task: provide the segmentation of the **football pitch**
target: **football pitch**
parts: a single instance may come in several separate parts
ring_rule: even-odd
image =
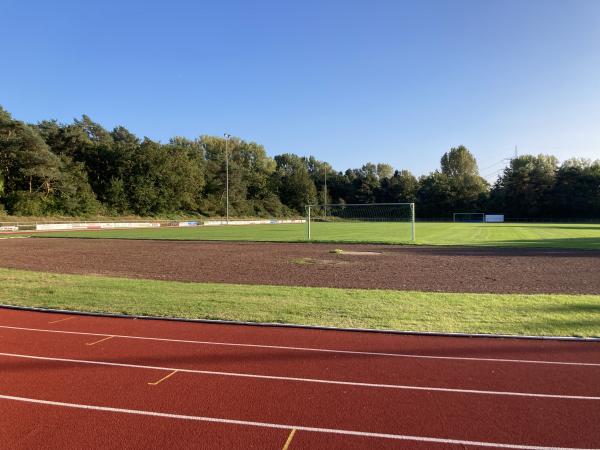
[[[581,249],[600,249],[600,224],[512,223],[495,224],[475,223],[454,223],[416,222],[416,245],[446,245],[469,246],[559,248]],[[120,239],[202,240],[248,241],[265,242],[307,242],[307,224],[279,224],[277,225],[243,225],[124,230],[55,232],[40,234],[44,237],[66,237]],[[312,224],[312,242],[349,243],[410,244],[410,223],[371,223],[367,222],[335,223],[316,222]]]

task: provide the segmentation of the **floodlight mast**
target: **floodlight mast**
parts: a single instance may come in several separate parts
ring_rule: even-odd
[[[225,151],[226,173],[226,224],[229,224],[229,164],[228,147],[228,143],[231,137],[231,135],[227,133],[224,133],[225,141]]]

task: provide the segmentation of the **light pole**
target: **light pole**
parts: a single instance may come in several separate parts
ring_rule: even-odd
[[[231,136],[229,134],[225,133],[224,132],[225,142],[225,151],[226,173],[226,223],[229,224],[229,166],[228,159],[229,161],[228,152],[228,143]]]

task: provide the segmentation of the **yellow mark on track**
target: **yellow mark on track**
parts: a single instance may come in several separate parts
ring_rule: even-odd
[[[172,376],[176,373],[177,373],[177,370],[175,370],[166,376],[155,382],[151,382],[147,383],[148,385],[155,386],[159,384]]]
[[[293,439],[296,432],[296,431],[295,427],[290,433],[282,449],[283,450],[288,450],[289,447]]]
[[[111,336],[104,338],[100,340],[91,343],[87,343],[84,345],[90,346],[95,345],[102,342],[106,341],[113,338],[115,336]]]
[[[76,317],[67,317],[69,318],[65,318],[49,322],[47,323],[52,324],[53,324],[70,320],[74,319]]]

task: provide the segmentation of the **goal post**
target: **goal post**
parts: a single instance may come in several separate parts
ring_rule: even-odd
[[[371,203],[367,204],[319,204],[306,206],[307,239],[312,240],[315,233],[315,224],[319,228],[324,224],[348,224],[345,233],[365,233],[365,240],[368,240],[369,235],[374,229],[367,227],[368,223],[386,223],[403,225],[398,228],[400,234],[398,240],[415,241],[415,203]],[[393,233],[397,230],[392,227],[389,231]],[[330,231],[336,229],[327,225]]]
[[[474,223],[485,222],[486,214],[479,212],[474,213],[453,213],[453,222],[459,222]]]

